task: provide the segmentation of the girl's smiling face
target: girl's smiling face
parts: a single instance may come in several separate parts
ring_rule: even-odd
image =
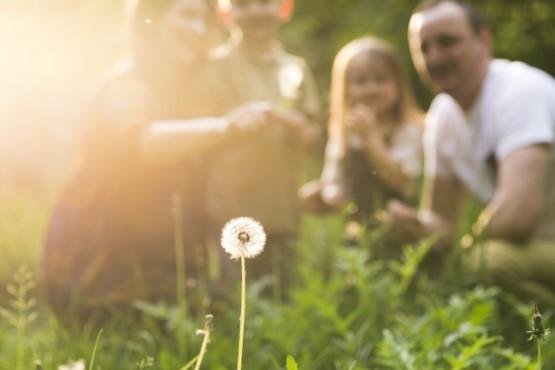
[[[392,67],[386,64],[385,59],[368,52],[360,52],[352,58],[347,67],[346,74],[346,98],[348,106],[351,107],[361,104],[366,106],[373,110],[377,115],[392,113],[400,99],[399,84],[393,73]]]

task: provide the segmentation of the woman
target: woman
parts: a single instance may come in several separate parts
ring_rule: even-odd
[[[43,258],[44,279],[49,299],[56,310],[65,310],[69,304],[77,304],[81,312],[101,308],[119,308],[128,306],[136,299],[154,300],[170,297],[175,291],[175,233],[184,235],[181,252],[191,261],[195,248],[202,239],[200,204],[202,199],[200,166],[193,159],[170,165],[152,165],[141,155],[139,133],[152,121],[191,118],[211,113],[206,93],[209,89],[203,76],[207,73],[206,55],[210,36],[208,32],[209,9],[206,0],[138,0],[128,7],[130,55],[112,70],[99,92],[90,114],[90,123],[83,147],[80,166],[63,191],[49,226]]]

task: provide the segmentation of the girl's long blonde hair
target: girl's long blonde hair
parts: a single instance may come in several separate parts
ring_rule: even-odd
[[[346,74],[349,66],[354,57],[363,53],[382,59],[390,69],[396,81],[400,97],[394,107],[394,118],[399,122],[408,122],[421,123],[423,114],[416,104],[406,71],[396,51],[386,42],[376,37],[366,36],[352,41],[347,44],[339,51],[334,60],[331,77],[330,104],[329,138],[335,141],[338,156],[343,157],[346,150],[346,141],[345,118],[349,108],[347,97]]]

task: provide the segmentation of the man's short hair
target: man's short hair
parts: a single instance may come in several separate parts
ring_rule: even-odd
[[[435,7],[442,3],[450,2],[454,3],[458,5],[462,8],[469,23],[474,33],[477,34],[484,29],[489,28],[480,10],[474,5],[469,3],[456,0],[422,0],[419,4],[414,10],[412,14],[418,13]]]

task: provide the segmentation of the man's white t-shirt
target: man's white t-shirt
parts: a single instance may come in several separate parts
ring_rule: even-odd
[[[534,144],[547,143],[555,147],[555,81],[549,74],[523,63],[496,59],[491,62],[481,91],[476,103],[466,113],[448,94],[439,94],[432,103],[427,116],[424,140],[425,152],[425,173],[429,176],[456,176],[473,193],[486,204],[492,199],[496,186],[496,167],[498,162],[517,149]],[[549,186],[548,203],[535,233],[536,238],[555,240],[555,150],[553,150],[549,167]]]

